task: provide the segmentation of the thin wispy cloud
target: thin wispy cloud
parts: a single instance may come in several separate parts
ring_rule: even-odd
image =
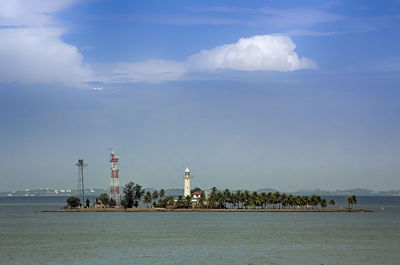
[[[242,8],[226,6],[196,7],[191,7],[185,8],[190,14],[172,13],[137,13],[123,14],[119,13],[99,15],[92,15],[92,18],[104,20],[116,21],[134,21],[144,23],[172,25],[181,26],[204,25],[244,25],[254,27],[274,26],[280,28],[293,27],[298,28],[307,26],[309,27],[325,23],[329,23],[346,19],[346,17],[341,15],[335,14],[328,11],[329,6],[324,5],[320,8],[291,8],[283,9],[267,7],[259,8]]]
[[[269,7],[255,8],[242,8],[226,6],[198,7],[190,7],[189,10],[200,13],[205,12],[211,12],[215,17],[219,14],[225,18],[234,17],[240,20],[240,24],[255,27],[261,27],[269,29],[269,33],[276,33],[292,35],[319,36],[329,36],[339,34],[343,34],[359,32],[373,31],[392,26],[399,22],[399,16],[359,16],[355,17],[334,13],[329,9],[342,3],[338,2],[331,2],[323,4],[319,7],[276,8]],[[332,30],[333,25],[338,30]]]
[[[259,13],[266,16],[259,17],[253,20],[252,23],[260,24],[265,24],[282,27],[298,27],[313,26],[315,25],[343,20],[346,17],[328,12],[325,10],[319,10],[315,8],[302,8],[280,9],[266,7],[266,8],[257,9]]]
[[[231,14],[235,17],[238,13],[241,20],[241,24],[246,24],[254,27],[267,26],[272,26],[280,28],[284,28],[288,27],[293,28],[310,27],[326,23],[334,22],[346,19],[345,16],[332,13],[328,11],[326,6],[319,8],[289,8],[283,9],[269,7],[257,8],[243,8],[220,6],[216,6],[212,7],[190,7],[189,9],[195,12],[211,12],[215,14],[222,14],[227,15]]]
[[[203,25],[229,25],[242,24],[242,21],[234,18],[227,18],[215,16],[186,15],[178,14],[134,14],[132,15],[124,16],[118,15],[119,19],[124,18],[145,23],[162,24],[182,26]]]
[[[182,62],[169,61],[165,60],[156,59],[137,62],[123,62],[92,65],[97,72],[96,81],[107,83],[155,83],[179,80],[183,77],[187,70]]]

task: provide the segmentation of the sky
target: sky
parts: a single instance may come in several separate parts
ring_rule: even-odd
[[[273,188],[283,191],[295,191],[301,189],[348,189],[357,187],[378,190],[400,189],[400,48],[400,1],[376,1],[372,0],[332,1],[305,0],[301,1],[206,1],[198,1],[26,0],[0,0],[0,191],[45,187],[56,188],[75,188],[77,184],[77,159],[84,159],[88,165],[85,169],[86,187],[105,188],[109,186],[110,167],[109,156],[111,147],[120,158],[120,185],[132,180],[148,188],[182,188],[184,169],[189,166],[193,174],[192,187],[243,189]]]

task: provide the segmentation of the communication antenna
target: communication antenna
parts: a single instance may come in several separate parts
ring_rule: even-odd
[[[115,155],[114,151],[110,148],[110,157],[111,169],[110,188],[110,198],[114,199],[116,203],[116,207],[120,207],[121,203],[120,195],[119,178],[119,166],[118,161],[119,163],[119,157],[115,156]]]
[[[85,202],[84,199],[85,199],[84,194],[84,175],[83,168],[87,166],[87,164],[85,164],[83,159],[79,159],[77,163],[75,164],[78,168],[78,178],[77,189],[76,193],[77,197],[82,199],[82,204],[83,206]]]

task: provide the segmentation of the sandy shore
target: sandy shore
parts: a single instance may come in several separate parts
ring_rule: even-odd
[[[41,211],[44,212],[325,212],[373,212],[372,210],[364,209],[199,209],[195,208],[191,209],[176,209],[154,208],[130,208],[126,209],[122,208],[83,208],[81,209],[68,209],[46,210]]]

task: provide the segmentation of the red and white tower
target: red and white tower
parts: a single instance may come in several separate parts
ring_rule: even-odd
[[[111,155],[110,159],[111,165],[111,170],[110,189],[110,198],[114,198],[116,202],[116,207],[120,207],[120,201],[121,203],[120,197],[119,178],[119,166],[118,164],[119,158],[115,156],[114,151],[111,151]]]

